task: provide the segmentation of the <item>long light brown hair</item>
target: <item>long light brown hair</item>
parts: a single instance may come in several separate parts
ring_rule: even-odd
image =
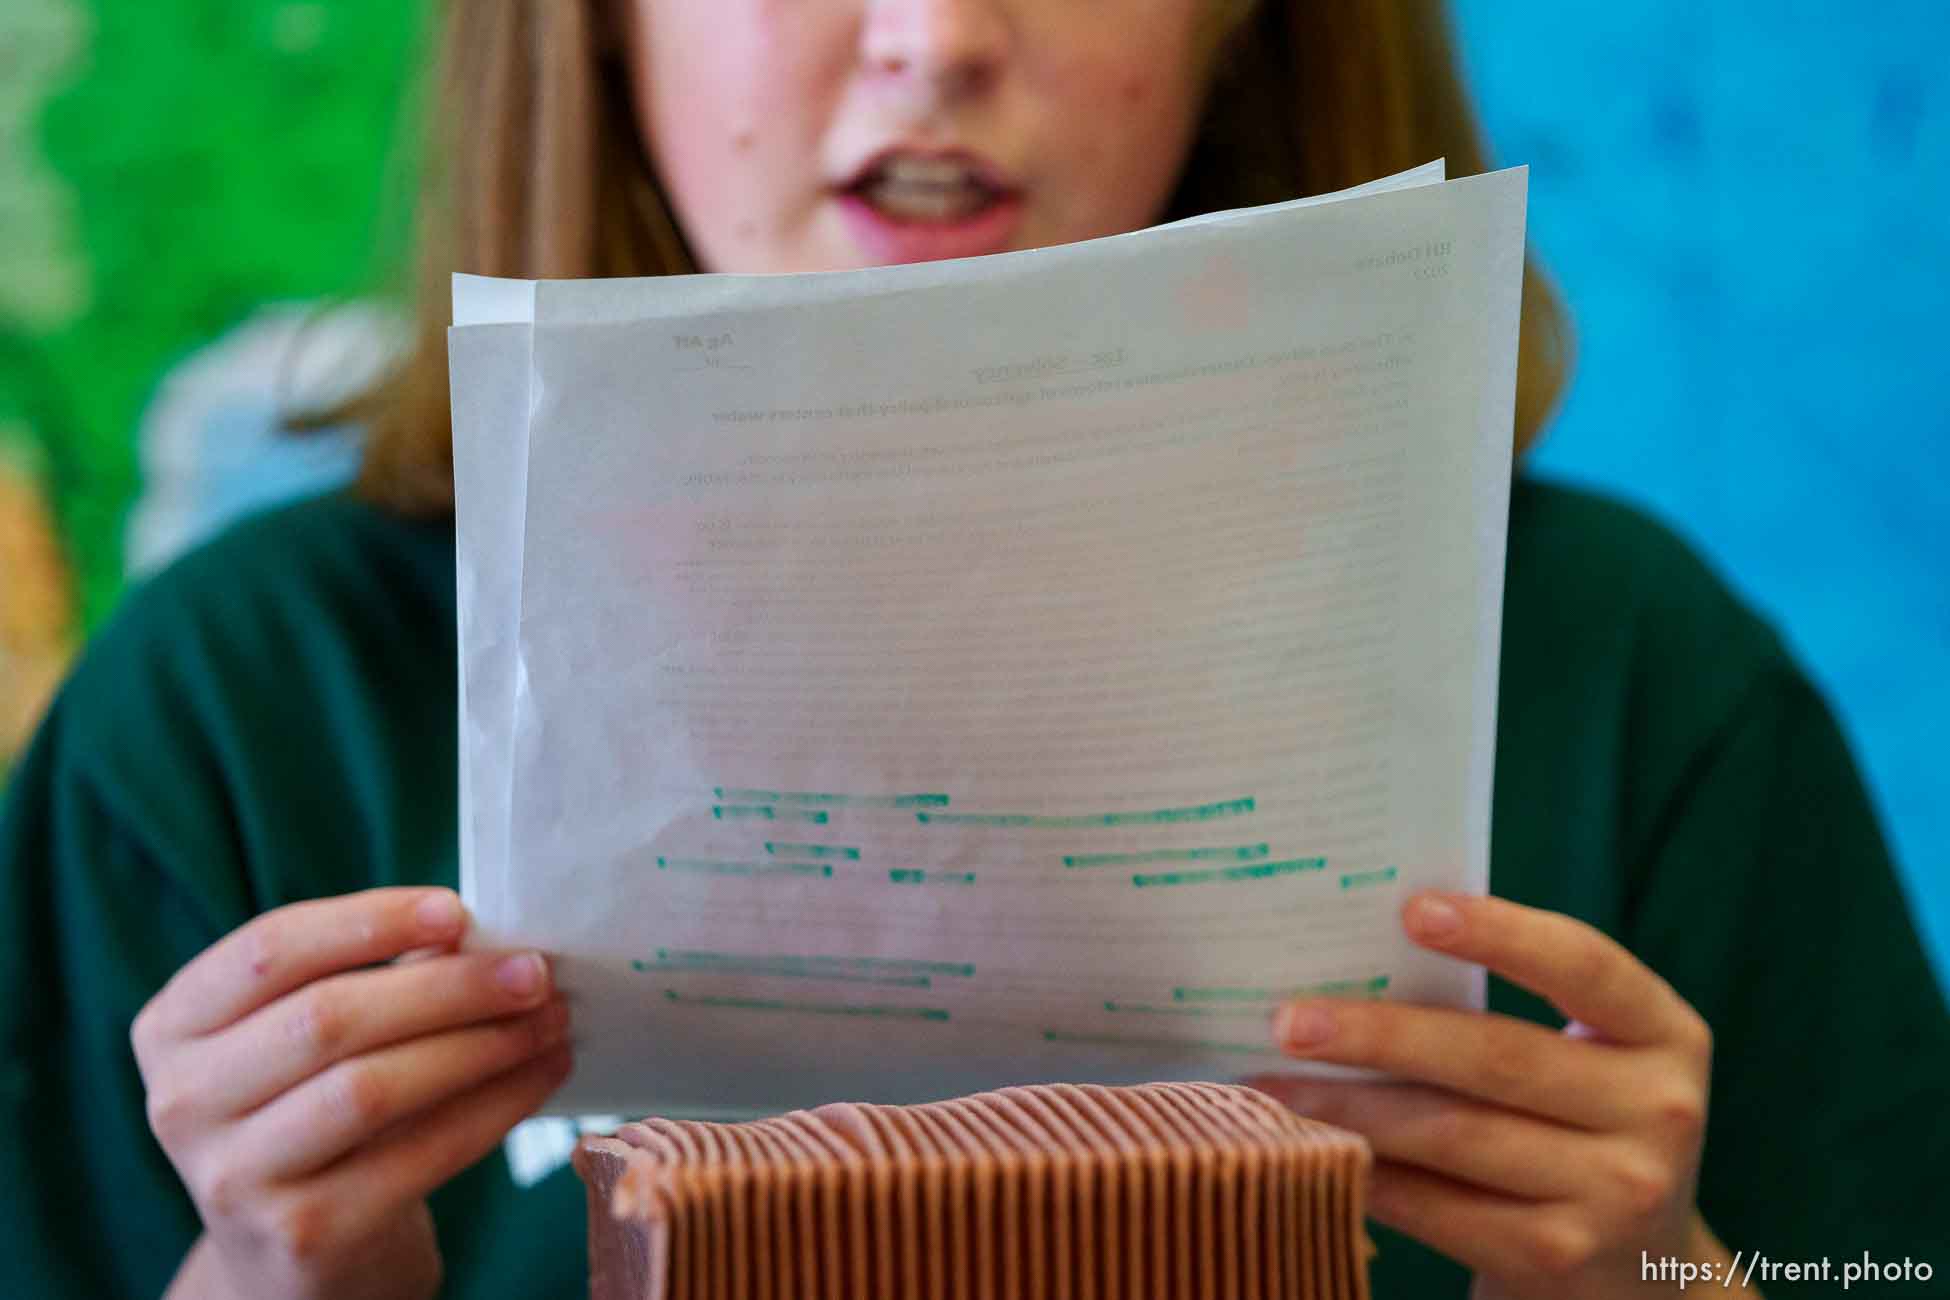
[[[611,0],[447,0],[420,164],[412,334],[398,366],[341,406],[297,420],[301,426],[352,421],[366,426],[366,443],[358,486],[364,496],[406,513],[433,514],[452,510],[452,451],[445,333],[453,271],[535,279],[680,274],[699,269],[658,183],[641,138]],[[1339,189],[1445,156],[1452,177],[1487,171],[1490,157],[1466,93],[1444,0],[1214,0],[1213,72],[1197,136],[1161,221]],[[1514,436],[1519,453],[1536,437],[1565,387],[1572,353],[1569,323],[1559,299],[1531,258],[1524,283]]]

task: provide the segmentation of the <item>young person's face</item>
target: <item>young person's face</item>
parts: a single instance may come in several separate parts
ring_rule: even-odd
[[[628,0],[626,49],[637,87],[637,120],[666,194],[703,270],[749,272],[825,270],[973,255],[1067,242],[1140,228],[1158,219],[1190,146],[1205,83],[1197,42],[1202,15],[1216,0]]]

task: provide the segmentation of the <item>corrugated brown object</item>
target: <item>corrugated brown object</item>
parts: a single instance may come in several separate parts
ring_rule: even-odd
[[[579,1144],[574,1162],[588,1189],[592,1300],[858,1300],[862,1297],[939,1297],[944,1300],[1107,1300],[1124,1297],[1367,1300],[1371,1244],[1362,1226],[1372,1152],[1361,1136],[1300,1116],[1259,1092],[1230,1084],[1156,1084],[1122,1088],[1058,1085],[1011,1088],[950,1101],[903,1107],[837,1104],[740,1125],[648,1119]]]

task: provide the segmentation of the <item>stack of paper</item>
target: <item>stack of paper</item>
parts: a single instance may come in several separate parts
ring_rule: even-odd
[[[1267,1023],[1280,999],[1319,991],[1481,1006],[1482,972],[1413,948],[1399,932],[1397,905],[1414,886],[1484,890],[1524,221],[1521,169],[1445,182],[1435,165],[1359,190],[1038,250],[861,271],[558,282],[457,280],[452,356],[462,668],[462,880],[484,942],[541,946],[576,999],[578,1066],[554,1110],[736,1115],[845,1099],[903,1103],[1027,1082],[1226,1078],[1278,1066]]]
[[[678,1300],[689,1297],[854,1297],[1231,1296],[1355,1300],[1369,1295],[1367,1264],[1373,1248],[1362,1227],[1371,1151],[1360,1136],[1306,1119],[1250,1088],[1166,1083],[1119,1089],[1062,1085],[1019,1088],[912,1107],[831,1105],[752,1123],[724,1125],[650,1120],[624,1127],[615,1138],[585,1138],[574,1159],[588,1190],[593,1300]]]

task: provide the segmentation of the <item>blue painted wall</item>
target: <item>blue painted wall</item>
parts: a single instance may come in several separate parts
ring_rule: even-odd
[[[1579,374],[1535,466],[1645,504],[1690,539],[1786,636],[1831,699],[1866,771],[1940,975],[1950,977],[1950,478],[1950,325],[1950,5],[1938,0],[1880,0],[1856,6],[1772,0],[1572,6],[1455,0],[1457,30],[1500,162],[1530,165],[1530,237],[1565,292],[1580,332]]]

